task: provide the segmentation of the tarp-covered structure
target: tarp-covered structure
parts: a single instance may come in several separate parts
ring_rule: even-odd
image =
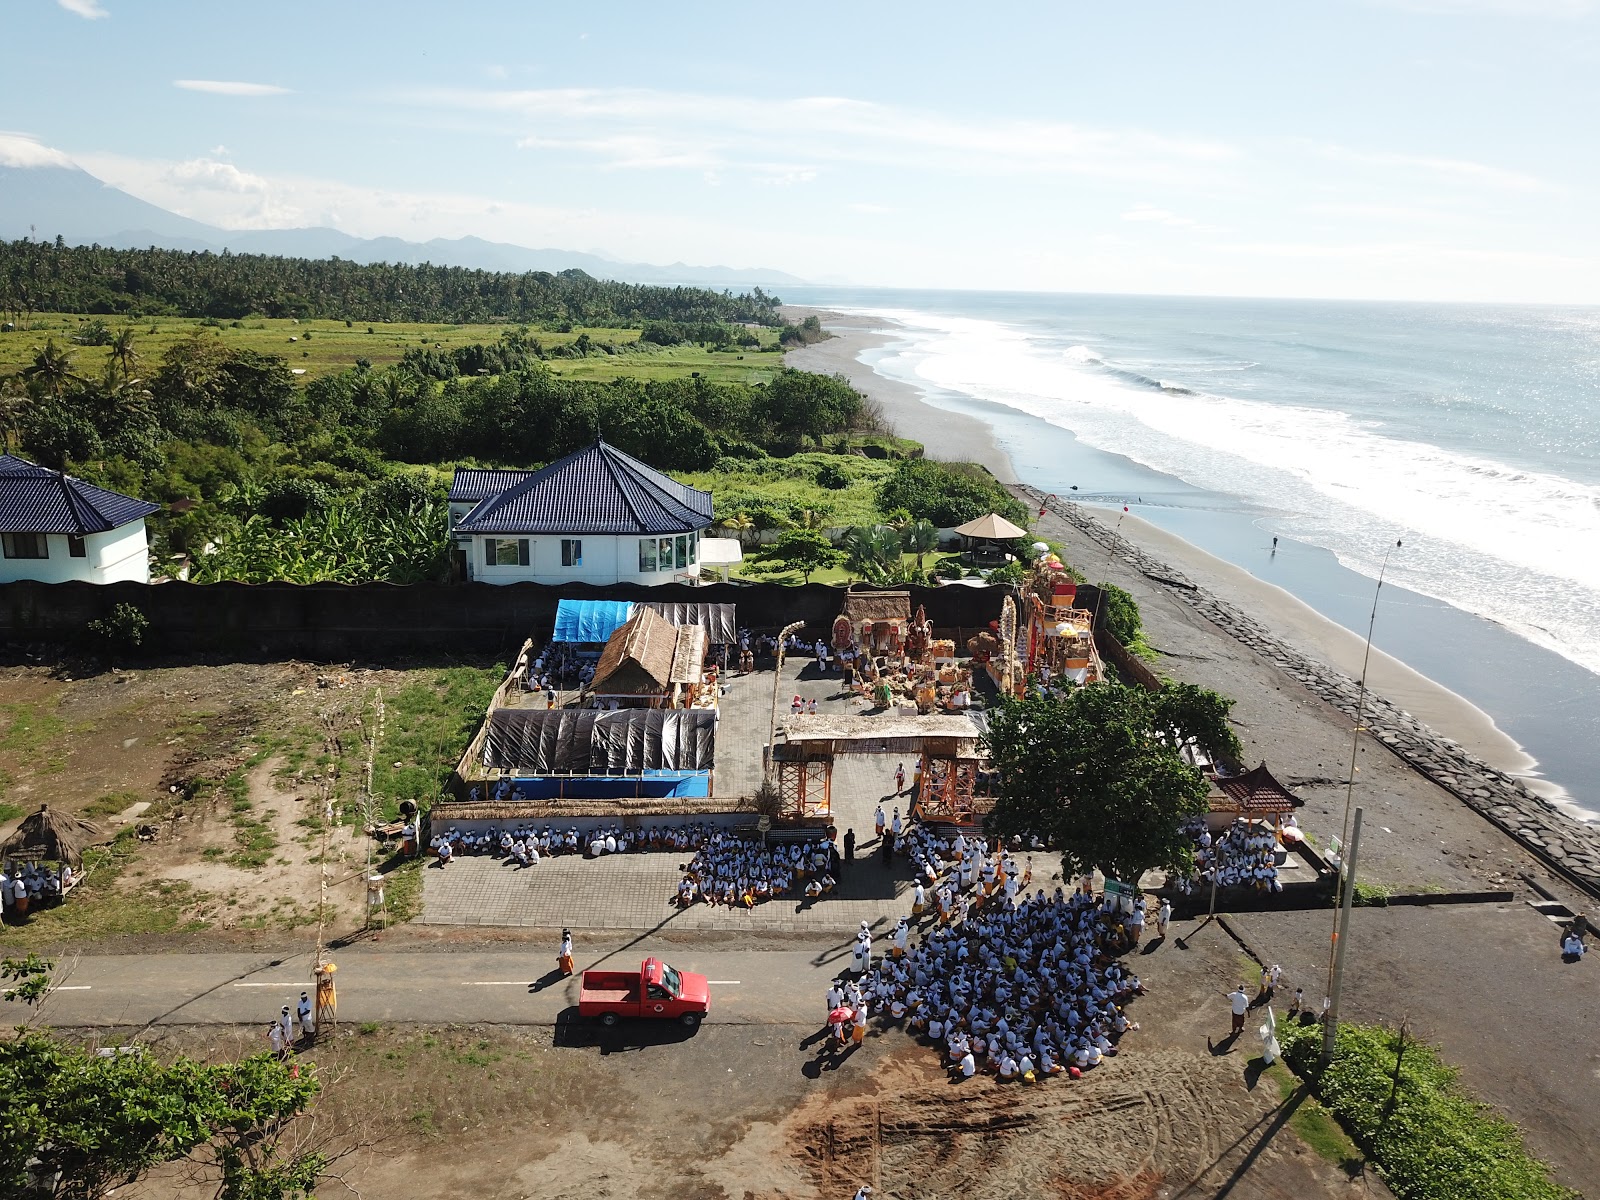
[[[635,607],[630,601],[560,599],[558,603],[554,631],[551,641],[559,643],[602,643],[607,641],[614,632],[628,621]]]
[[[734,605],[727,603],[676,603],[651,601],[642,603],[639,607],[651,609],[675,627],[698,626],[704,629],[706,640],[713,645],[732,645],[738,640]]]
[[[0,855],[62,862],[76,867],[81,866],[83,849],[100,839],[101,833],[97,826],[69,814],[49,809],[49,805],[42,805],[37,811],[26,818],[0,849]]]
[[[715,712],[701,709],[540,710],[500,708],[489,713],[483,743],[483,766],[514,781],[527,798],[639,795],[666,796],[701,796],[709,794],[710,776],[715,764]]]

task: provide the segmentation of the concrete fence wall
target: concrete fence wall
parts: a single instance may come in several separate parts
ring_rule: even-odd
[[[542,643],[552,631],[557,602],[563,598],[736,604],[740,626],[773,630],[795,620],[806,622],[812,635],[825,636],[841,606],[845,589],[828,585],[725,584],[640,586],[435,584],[412,585],[119,583],[111,584],[14,582],[0,586],[0,644],[14,648],[40,644],[93,647],[87,622],[107,617],[119,602],[135,606],[150,622],[142,649],[153,654],[210,654],[245,657],[290,656],[337,662],[359,655],[432,652],[512,653],[528,637]],[[923,603],[935,628],[967,635],[997,620],[1006,588],[910,588],[912,608]]]

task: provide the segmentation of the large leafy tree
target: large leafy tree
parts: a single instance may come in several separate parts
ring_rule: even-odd
[[[1107,876],[1134,883],[1147,869],[1185,870],[1193,853],[1181,828],[1186,818],[1206,812],[1208,786],[1200,772],[1185,761],[1178,747],[1187,736],[1218,737],[1207,712],[1191,695],[1178,702],[1159,694],[1110,682],[1075,689],[1063,697],[1038,697],[1006,702],[990,715],[987,743],[1002,784],[990,821],[999,834],[1034,833],[1054,839],[1068,874],[1086,874],[1099,867]],[[1189,728],[1198,716],[1200,728]]]
[[[13,1040],[0,1043],[0,1092],[8,1098],[0,1113],[0,1195],[39,1195],[57,1200],[96,1200],[162,1164],[193,1158],[211,1161],[220,1179],[219,1196],[279,1200],[307,1195],[327,1160],[318,1151],[279,1151],[279,1140],[289,1122],[306,1109],[319,1089],[313,1071],[294,1073],[270,1055],[254,1056],[233,1064],[207,1065],[184,1057],[165,1064],[144,1048],[104,1056],[26,1030]]]
[[[761,559],[800,573],[807,584],[814,571],[840,565],[845,559],[845,553],[836,549],[824,534],[816,530],[802,528],[785,531],[771,546],[763,548],[758,555]]]

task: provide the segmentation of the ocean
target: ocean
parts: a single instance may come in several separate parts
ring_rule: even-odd
[[[1365,635],[1375,576],[1395,541],[1374,643],[1486,711],[1585,809],[1600,807],[1600,309],[796,287],[784,299],[892,320],[893,341],[865,357],[876,371],[919,387],[929,402],[985,419],[1023,480],[1089,503],[1128,504],[1139,515],[1295,594],[1344,626]]]

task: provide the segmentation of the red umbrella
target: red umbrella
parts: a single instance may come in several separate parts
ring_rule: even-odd
[[[830,1011],[828,1018],[829,1023],[841,1025],[852,1021],[854,1016],[854,1010],[847,1006],[841,1006]]]

